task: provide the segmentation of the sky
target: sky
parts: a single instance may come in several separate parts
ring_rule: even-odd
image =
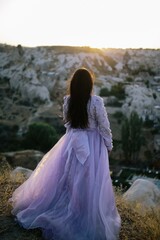
[[[0,43],[15,45],[21,44],[23,46],[35,47],[36,46],[62,45],[69,46],[86,46],[104,48],[112,47],[115,48],[160,48],[160,27],[159,0],[0,0]]]

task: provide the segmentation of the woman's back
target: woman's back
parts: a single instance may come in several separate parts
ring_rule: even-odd
[[[106,110],[102,98],[91,95],[92,85],[92,79],[85,69],[81,69],[76,72],[73,78],[70,96],[64,98],[63,112],[67,130],[66,133],[48,153],[42,159],[28,180],[26,181],[14,192],[11,200],[13,204],[13,213],[22,226],[28,229],[32,228],[42,228],[45,239],[49,240],[53,239],[70,240],[117,240],[120,228],[121,220],[116,208],[109,167],[108,153],[112,148],[112,136]],[[81,92],[78,84],[82,84]],[[90,84],[85,86],[87,80]],[[86,94],[86,98],[82,99]]]
[[[85,130],[92,130],[97,129],[100,133],[104,139],[106,145],[109,151],[111,150],[113,146],[112,141],[112,136],[110,128],[110,124],[109,122],[107,113],[104,105],[103,100],[101,97],[94,95],[93,94],[87,104],[88,122],[88,128]],[[70,96],[65,96],[64,99],[63,111],[64,121],[68,120],[67,119],[67,115],[68,107]],[[69,121],[65,126],[68,128],[69,127],[70,127]]]

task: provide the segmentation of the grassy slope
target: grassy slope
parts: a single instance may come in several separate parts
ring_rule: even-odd
[[[116,191],[116,199],[118,210],[121,216],[122,220],[122,226],[120,234],[120,240],[160,240],[160,209],[155,211],[149,211],[145,214],[140,214],[140,205],[130,205],[129,203],[125,202],[122,196],[120,191]],[[0,175],[0,239],[3,240],[42,240],[41,231],[36,229],[34,230],[25,230],[18,225],[14,220],[13,216],[11,214],[11,207],[8,202],[8,200],[11,196],[14,189],[21,184],[25,180],[20,176],[14,184],[9,177],[9,170],[3,170]]]

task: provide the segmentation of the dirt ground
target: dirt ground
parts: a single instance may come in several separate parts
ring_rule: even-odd
[[[3,240],[43,240],[42,234],[40,230],[36,229],[37,230],[26,230],[19,226],[19,225],[16,221],[13,216],[0,216],[0,239]]]

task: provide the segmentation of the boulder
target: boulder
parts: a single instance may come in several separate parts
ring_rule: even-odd
[[[28,179],[32,173],[33,171],[29,169],[21,167],[17,167],[12,171],[11,172],[10,177],[11,175],[11,180],[14,181],[18,178],[17,177],[21,176],[25,178],[26,179]]]
[[[48,89],[44,86],[43,86],[40,84],[35,84],[27,83],[22,85],[21,84],[20,90],[23,100],[28,100],[26,101],[34,102],[36,101],[42,103],[49,103],[50,101],[50,95]]]
[[[153,97],[153,90],[148,88],[144,86],[141,86],[137,84],[132,84],[134,85],[130,85],[126,86],[125,91],[127,98],[126,96],[125,102],[122,107],[122,111],[126,116],[130,116],[131,112],[136,111],[140,117],[144,118],[151,115],[155,112],[155,109],[153,107],[155,104],[155,100]]]
[[[0,171],[1,173],[6,171],[10,171],[11,169],[11,167],[7,161],[5,156],[0,155]]]
[[[9,152],[1,153],[1,155],[5,157],[7,161],[13,168],[19,166],[33,170],[37,165],[42,158],[44,154],[44,153],[41,152],[36,150],[25,150],[21,151]]]
[[[129,189],[125,192],[123,196],[127,201],[139,203],[143,206],[146,207],[153,207],[151,208],[158,206],[160,203],[160,190],[152,181],[144,179],[139,179],[135,180]]]

